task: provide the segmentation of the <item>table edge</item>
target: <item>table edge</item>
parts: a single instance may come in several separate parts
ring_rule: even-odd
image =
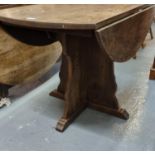
[[[145,8],[155,5],[153,4],[144,4],[128,11],[124,12],[123,13],[112,17],[106,20],[99,22],[98,22],[95,24],[81,24],[63,23],[54,23],[44,22],[28,21],[15,19],[5,17],[1,16],[0,17],[0,23],[4,23],[17,26],[32,28],[45,29],[54,29],[71,30],[96,30],[103,27],[109,25],[107,24],[112,24],[112,23],[122,19],[130,15],[135,13],[139,9],[147,9]]]

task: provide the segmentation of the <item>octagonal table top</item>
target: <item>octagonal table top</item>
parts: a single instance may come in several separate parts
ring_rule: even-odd
[[[94,4],[47,4],[43,4],[39,5],[31,5],[19,7],[0,10],[0,21],[3,22],[7,23],[12,24],[29,27],[45,28],[60,29],[97,29],[127,16],[151,6],[152,5],[142,4]]]

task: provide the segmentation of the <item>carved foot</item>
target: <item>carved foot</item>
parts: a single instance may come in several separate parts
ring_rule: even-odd
[[[127,120],[129,117],[129,116],[128,112],[124,109],[121,108],[117,109],[106,107],[106,106],[93,103],[89,104],[89,107],[98,111],[99,111],[112,115],[117,117],[123,119]]]
[[[62,132],[68,127],[71,122],[69,120],[62,117],[58,122],[56,128],[56,130]]]
[[[66,117],[62,117],[58,122],[56,128],[56,130],[62,132],[76,119],[82,111],[84,111],[87,107],[88,106],[84,104],[83,106],[82,106],[71,114],[70,116]]]

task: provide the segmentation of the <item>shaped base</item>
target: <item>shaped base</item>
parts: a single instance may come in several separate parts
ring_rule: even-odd
[[[81,112],[83,112],[87,107],[98,111],[106,113],[119,118],[122,119],[126,120],[130,117],[129,116],[128,112],[124,109],[120,108],[118,109],[110,108],[101,104],[89,103],[87,104],[89,105],[85,105],[85,104],[74,112],[71,116],[67,118],[63,117],[58,121],[56,128],[56,130],[62,132],[77,118]],[[50,95],[51,96],[61,99],[65,100],[64,99],[64,95],[56,90],[55,90],[51,92]]]

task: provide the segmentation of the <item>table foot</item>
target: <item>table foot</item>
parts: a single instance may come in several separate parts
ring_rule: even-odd
[[[127,120],[129,118],[129,114],[128,113],[125,109],[119,108],[118,109],[110,108],[106,106],[93,103],[92,103],[88,105],[90,106],[89,107],[95,110],[103,112],[117,117],[123,119]]]
[[[155,69],[153,68],[151,68],[150,71],[149,79],[151,80],[155,80]]]
[[[151,80],[155,80],[155,57],[154,60],[152,67],[151,66],[149,78]]]
[[[89,108],[102,112],[115,116],[122,119],[127,120],[129,118],[129,114],[128,113],[125,109],[119,108],[118,109],[112,108],[106,106],[101,104],[89,103],[88,106]],[[51,92],[50,95],[60,99],[64,100],[64,94],[58,91],[59,90],[55,90]],[[59,121],[57,126],[63,126],[61,125],[66,123],[64,123],[66,120],[65,121],[63,117],[62,119],[59,120],[61,121]]]
[[[63,132],[74,120],[78,117],[80,113],[86,109],[87,105],[84,105],[82,106],[71,114],[70,116],[66,117],[64,117],[60,118],[60,119],[57,124],[56,129],[58,131]]]

